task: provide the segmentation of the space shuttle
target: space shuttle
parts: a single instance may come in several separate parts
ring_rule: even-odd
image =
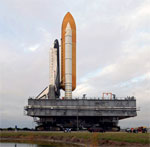
[[[46,98],[50,99],[59,98],[60,96],[60,73],[59,58],[59,43],[57,39],[54,42],[53,48],[52,46],[50,49],[50,53],[49,68],[50,79],[49,82],[49,86],[48,86],[36,97],[37,99]]]
[[[72,99],[72,91],[75,90],[76,86],[76,27],[74,19],[70,12],[68,12],[65,16],[62,23],[61,34],[61,80],[60,77],[60,62],[59,53],[60,55],[59,48],[59,43],[57,39],[54,42],[54,44],[51,49],[50,47],[49,74],[50,76],[49,85],[35,98],[40,99],[55,99],[60,98],[60,91],[61,89],[65,91],[65,94],[64,99]]]

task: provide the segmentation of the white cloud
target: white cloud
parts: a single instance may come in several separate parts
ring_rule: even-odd
[[[28,48],[29,50],[34,52],[35,51],[38,49],[40,45],[38,44],[35,45]]]

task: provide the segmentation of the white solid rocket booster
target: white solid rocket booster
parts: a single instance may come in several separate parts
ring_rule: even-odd
[[[72,30],[70,24],[68,23],[66,28],[65,39],[65,98],[70,98],[68,99],[72,98]]]

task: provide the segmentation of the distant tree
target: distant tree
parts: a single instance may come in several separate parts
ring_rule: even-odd
[[[9,131],[13,131],[15,129],[10,127],[6,129]]]
[[[25,131],[30,131],[30,129],[26,127],[26,128],[21,129]]]

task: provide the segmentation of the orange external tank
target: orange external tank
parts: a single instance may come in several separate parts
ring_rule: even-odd
[[[65,16],[62,23],[61,38],[61,87],[64,91],[65,89],[65,33],[66,33],[65,31],[68,23],[70,24],[72,31],[72,91],[75,90],[76,86],[76,27],[74,19],[70,12],[68,12]]]

